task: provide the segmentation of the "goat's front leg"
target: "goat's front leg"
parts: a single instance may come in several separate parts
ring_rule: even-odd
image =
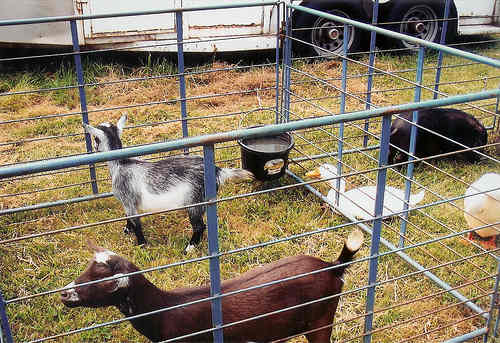
[[[126,225],[127,226],[123,227],[123,232],[128,235],[128,234],[132,234],[134,231],[134,225],[130,219],[127,219]]]
[[[127,217],[133,216],[139,213],[137,206],[137,196],[134,196],[134,193],[125,193],[127,194],[118,193],[117,197],[119,198],[123,205],[124,210]],[[124,233],[129,233],[133,232],[136,236],[138,245],[142,245],[147,243],[145,239],[143,234],[141,222],[139,217],[127,219],[127,223],[124,229]]]
[[[132,231],[135,235],[137,239],[137,243],[138,245],[142,245],[147,243],[143,234],[141,220],[140,222],[140,218],[133,218],[131,219],[127,219],[127,224],[124,230],[127,233],[131,233]]]
[[[203,233],[206,228],[206,226],[203,220],[203,215],[204,211],[203,207],[199,206],[198,207],[190,208],[188,209],[188,213],[193,232],[192,236],[189,243],[185,249],[186,253],[194,249],[195,245],[199,244],[203,236]]]
[[[147,243],[143,234],[142,227],[142,225],[139,217],[134,217],[136,218],[131,218],[127,219],[127,223],[125,229],[124,227],[124,232],[127,233],[134,233],[137,239],[137,243],[138,245],[142,245]],[[131,216],[139,214],[138,213],[138,211],[132,206],[124,206],[125,212],[127,216]]]

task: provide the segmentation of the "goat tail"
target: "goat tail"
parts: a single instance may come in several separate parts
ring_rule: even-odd
[[[347,263],[352,261],[355,254],[361,247],[364,240],[363,233],[359,229],[355,229],[349,234],[347,239],[344,243],[344,246],[338,258],[337,259],[336,264],[342,264]],[[347,266],[343,266],[335,270],[338,272],[343,273]]]
[[[239,168],[221,168],[217,176],[217,180],[219,185],[221,185],[225,183],[225,182],[229,180],[242,181],[246,181],[255,179],[255,177],[253,173],[247,170]]]
[[[411,207],[415,207],[418,203],[422,201],[425,195],[425,190],[423,190],[418,193],[410,196],[409,202],[409,206]]]

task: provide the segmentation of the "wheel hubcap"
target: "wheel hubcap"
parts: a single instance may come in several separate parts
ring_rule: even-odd
[[[410,32],[416,35],[421,34],[426,30],[426,24],[420,20],[422,20],[422,19],[417,17],[413,17],[408,19],[408,26],[409,32]]]
[[[437,15],[433,9],[426,5],[418,5],[409,9],[401,20],[400,32],[418,38],[429,41],[433,41],[437,38],[439,25],[437,21]],[[414,45],[408,42],[404,41],[404,45],[408,47],[414,47]]]
[[[318,18],[314,24],[311,33],[311,43],[314,44],[313,48],[317,54],[325,56],[330,54],[327,52],[332,52],[338,54],[342,53],[343,49],[344,33],[344,25],[341,23],[332,21],[322,18]],[[348,47],[351,46],[354,38],[355,32],[353,28],[349,26],[349,36]],[[341,11],[336,10],[328,13],[344,17],[350,18],[347,14]]]
[[[425,30],[425,24],[420,22],[421,23],[416,23],[414,26],[414,31],[417,33],[423,33]]]
[[[328,33],[329,38],[333,40],[335,40],[339,38],[340,34],[340,32],[336,29],[330,29]]]

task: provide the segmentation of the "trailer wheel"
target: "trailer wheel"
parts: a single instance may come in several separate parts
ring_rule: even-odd
[[[292,36],[297,39],[305,42],[305,44],[294,40],[293,45],[295,51],[301,54],[311,56],[331,56],[337,54],[343,54],[344,27],[343,23],[334,21],[302,12],[295,15],[293,21],[293,31]],[[312,3],[305,6],[315,9],[346,18],[356,20],[361,20],[361,16],[359,12],[352,7],[342,6],[342,9],[338,8],[332,9],[331,4],[319,3]],[[359,51],[361,44],[361,39],[360,30],[354,27],[348,26],[349,33],[348,52],[354,52]]]
[[[423,0],[415,1],[395,0],[386,18],[386,22],[393,23],[388,26],[390,30],[432,42],[439,43],[444,22],[445,1],[441,0]],[[451,41],[456,33],[456,10],[453,4],[450,12],[447,31],[446,42]],[[415,44],[404,40],[394,39],[389,41],[397,48],[414,48]]]

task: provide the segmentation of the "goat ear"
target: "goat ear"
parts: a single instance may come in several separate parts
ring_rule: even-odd
[[[84,123],[83,126],[85,131],[92,136],[100,138],[102,140],[104,140],[105,136],[103,131],[90,125]]]
[[[126,269],[127,265],[126,265],[128,261],[124,260],[126,259],[118,258],[114,258],[116,259],[110,259],[108,260],[108,264],[113,272],[120,272]]]
[[[91,250],[93,252],[99,252],[105,250],[102,248],[97,246],[92,240],[88,239],[87,241],[87,245],[90,251]]]
[[[117,123],[118,133],[120,137],[121,137],[123,130],[123,129],[125,126],[125,125],[127,118],[126,114],[123,114],[120,118],[118,122]]]

